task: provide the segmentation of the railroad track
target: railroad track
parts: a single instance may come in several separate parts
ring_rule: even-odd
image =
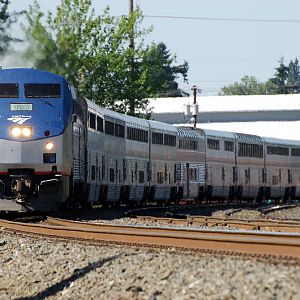
[[[188,225],[203,226],[214,227],[218,226],[223,227],[234,227],[238,229],[253,230],[262,231],[285,232],[291,232],[300,233],[300,221],[288,221],[264,219],[251,219],[229,218],[210,217],[204,216],[196,216],[192,217],[186,216],[180,216],[172,218],[166,217],[137,216],[135,218],[137,219],[154,223],[158,223],[179,225],[183,225],[190,226]]]
[[[0,220],[0,225],[3,229],[32,234],[70,239],[76,239],[95,242],[104,242],[155,247],[174,247],[182,249],[205,250],[221,252],[221,253],[248,254],[257,256],[264,255],[268,255],[300,259],[300,233],[285,233],[263,232],[214,230],[186,229],[178,229],[162,227],[142,227],[98,224],[77,222],[48,217],[47,224],[32,224]]]

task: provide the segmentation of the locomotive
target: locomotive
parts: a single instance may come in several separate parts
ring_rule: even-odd
[[[65,207],[88,206],[93,203],[104,205],[160,203],[175,203],[183,199],[194,199],[197,203],[215,201],[262,201],[266,199],[274,199],[284,201],[292,200],[300,197],[300,142],[262,137],[253,135],[209,130],[184,126],[174,126],[155,121],[142,119],[122,114],[100,107],[93,102],[77,96],[74,88],[61,76],[45,71],[24,68],[22,69],[8,69],[0,71],[0,162],[0,210],[25,211],[29,210],[50,211]]]

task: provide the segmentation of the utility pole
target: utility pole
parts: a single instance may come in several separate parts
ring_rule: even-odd
[[[201,92],[202,91],[195,86],[197,85],[194,85],[191,89],[193,92],[193,104],[192,113],[192,117],[191,121],[193,122],[194,126],[194,128],[196,128],[197,120],[197,115],[198,107],[196,99],[197,95],[197,92]]]
[[[131,77],[131,81],[133,82],[134,70],[134,29],[133,25],[131,29],[130,27],[129,40],[129,48],[131,51],[131,55],[129,64],[129,72],[130,72],[129,76]],[[130,115],[134,116],[135,114],[135,102],[134,104],[135,99],[128,99],[129,101],[129,109]],[[134,8],[133,1],[134,0],[129,0],[129,12],[128,17],[130,18],[133,13]]]
[[[133,0],[129,0],[129,16],[132,12],[133,14]]]

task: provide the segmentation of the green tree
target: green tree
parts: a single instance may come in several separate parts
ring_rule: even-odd
[[[241,80],[241,82],[235,82],[232,84],[228,86],[223,87],[220,92],[219,95],[256,95],[267,94],[267,86],[264,82],[260,82],[253,76],[244,76]]]
[[[149,54],[152,48],[144,46],[144,37],[151,31],[147,29],[141,29],[142,15],[138,9],[128,17],[122,17],[118,18],[110,16],[108,7],[101,16],[96,16],[90,0],[62,0],[56,11],[56,15],[48,14],[44,25],[44,15],[36,1],[31,7],[27,15],[28,23],[26,34],[30,42],[24,56],[32,62],[35,67],[63,75],[75,86],[82,95],[94,101],[99,105],[119,111],[132,114],[138,114],[144,110],[148,103],[147,97],[157,94],[156,87],[153,83],[153,70],[159,69],[160,65],[154,60],[149,60]],[[134,47],[130,46],[133,38],[135,42]]]
[[[276,72],[275,71],[274,77],[269,79],[270,86],[272,87],[270,91],[268,91],[272,94],[286,94],[288,93],[287,82],[289,73],[289,69],[288,67],[284,65],[284,61],[282,57],[279,62],[279,67],[275,68]]]
[[[288,75],[287,82],[286,84],[288,89],[288,93],[292,94],[295,93],[300,93],[300,76],[298,59],[296,57],[295,61],[293,61],[291,60],[288,66]]]
[[[176,61],[176,57],[172,56],[170,52],[165,44],[161,42],[158,45],[154,44],[150,47],[148,52],[145,57],[144,62],[154,66],[153,68],[149,68],[149,76],[151,80],[152,85],[152,89],[156,92],[156,97],[179,97],[183,96],[184,92],[178,88],[178,84],[175,80],[181,75],[183,78],[184,82],[187,82],[187,75],[189,67],[186,61],[180,65],[173,65]]]
[[[13,42],[21,41],[22,40],[12,37],[8,32],[12,24],[16,22],[18,16],[24,12],[14,12],[10,13],[8,10],[9,4],[10,4],[10,0],[0,0],[0,55],[4,55],[8,48],[10,43]]]
[[[279,67],[275,68],[276,72],[275,72],[274,76],[267,81],[267,85],[269,86],[268,91],[269,94],[287,94],[300,93],[300,82],[299,65],[297,57],[294,61],[291,60],[287,67],[282,57],[279,62]]]

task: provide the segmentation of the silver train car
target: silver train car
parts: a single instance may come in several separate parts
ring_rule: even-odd
[[[267,199],[272,199],[284,202],[300,198],[300,141],[294,141],[263,137],[247,134],[218,131],[213,130],[184,128],[194,133],[188,138],[182,138],[181,130],[179,127],[179,145],[177,158],[180,160],[181,176],[180,180],[184,187],[184,197],[192,197],[200,201],[210,202],[214,199],[224,202],[241,201],[252,201],[261,202]]]
[[[0,131],[0,210],[12,210],[16,211],[33,210],[49,211],[65,207],[86,207],[92,204],[109,205],[138,205],[150,203],[160,203],[167,204],[178,203],[183,199],[190,199],[199,203],[208,203],[212,201],[232,202],[241,201],[261,202],[266,199],[273,199],[284,202],[300,198],[300,142],[275,139],[245,134],[208,130],[183,126],[174,126],[154,121],[133,117],[102,108],[91,101],[78,97],[73,87],[62,77],[48,72],[30,69],[0,70],[0,120],[2,124]]]

